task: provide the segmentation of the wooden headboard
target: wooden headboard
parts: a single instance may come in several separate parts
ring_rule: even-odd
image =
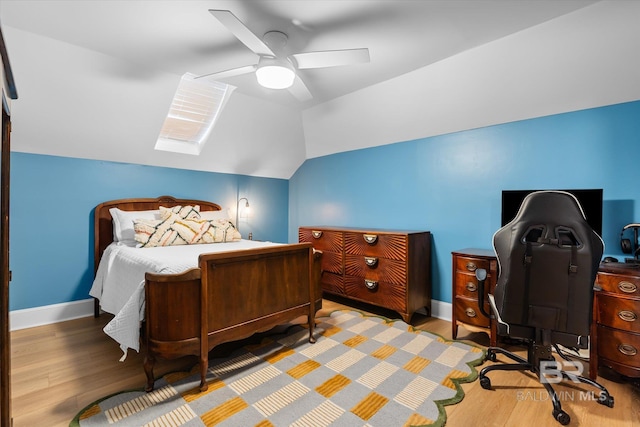
[[[94,219],[94,235],[95,239],[94,254],[94,273],[96,272],[103,252],[109,244],[113,242],[113,222],[109,209],[116,207],[122,210],[129,211],[155,210],[162,206],[167,207],[191,205],[199,205],[201,211],[217,211],[222,209],[219,205],[208,201],[185,199],[179,199],[169,196],[161,196],[157,198],[142,198],[122,199],[104,202],[100,204],[95,208]]]

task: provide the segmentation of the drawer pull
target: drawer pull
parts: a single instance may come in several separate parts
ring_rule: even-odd
[[[621,281],[618,285],[619,290],[624,293],[635,293],[637,289],[637,286],[633,283],[625,281]]]
[[[375,243],[377,240],[378,236],[374,234],[363,234],[363,239],[364,239],[366,243],[371,244]]]
[[[469,292],[473,292],[477,291],[477,287],[475,283],[471,282],[469,282],[466,284],[466,288]]]
[[[313,230],[312,232],[312,236],[316,239],[318,239],[322,236],[323,232],[321,231]]]
[[[375,290],[378,286],[378,282],[376,281],[366,279],[364,280],[366,288],[370,290]]]
[[[618,351],[623,354],[627,356],[633,356],[637,355],[637,349],[630,344],[625,344],[623,343],[618,346]]]
[[[477,316],[476,311],[471,308],[466,308],[465,312],[468,317],[472,318]]]
[[[368,267],[374,267],[378,262],[378,258],[374,257],[364,257],[365,262]]]
[[[475,272],[477,268],[477,265],[474,263],[470,261],[466,264],[466,269],[471,272]]]
[[[618,314],[618,316],[621,320],[629,322],[633,322],[633,321],[637,320],[637,316],[634,312],[627,310],[621,310]]]

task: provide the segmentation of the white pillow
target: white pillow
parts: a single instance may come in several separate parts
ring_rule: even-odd
[[[219,219],[230,220],[232,219],[230,215],[229,209],[222,209],[218,211],[200,211],[200,215],[201,219],[210,220],[217,220]]]
[[[160,219],[160,210],[134,211],[125,211],[118,208],[111,208],[109,210],[113,220],[113,232],[114,242],[122,243],[132,247],[136,245],[134,225],[134,221],[138,219]]]

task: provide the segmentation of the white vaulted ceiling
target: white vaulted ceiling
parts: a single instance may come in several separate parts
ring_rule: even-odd
[[[281,178],[289,178],[306,158],[500,122],[499,118],[478,111],[477,117],[457,117],[458,126],[441,126],[443,120],[433,116],[433,129],[402,120],[407,132],[376,131],[377,139],[354,141],[359,133],[367,133],[366,123],[355,126],[363,117],[389,123],[388,111],[373,104],[393,105],[397,115],[410,118],[414,109],[436,110],[438,105],[480,103],[482,87],[468,87],[470,67],[483,61],[475,57],[484,52],[493,70],[480,85],[493,85],[491,79],[506,80],[500,70],[511,73],[532,58],[543,73],[570,56],[591,57],[611,54],[605,46],[582,46],[579,40],[563,44],[563,39],[581,35],[595,15],[605,19],[590,30],[610,32],[617,19],[639,11],[633,1],[601,2],[581,0],[465,1],[342,0],[182,1],[121,1],[1,0],[0,18],[16,80],[19,98],[13,105],[14,121],[13,149],[18,151]],[[261,88],[253,75],[236,76],[223,81],[238,87],[200,157],[156,152],[152,149],[181,74],[206,74],[258,62],[255,55],[210,14],[207,9],[229,9],[257,36],[273,30],[288,33],[291,52],[360,48],[369,48],[370,63],[339,67],[298,71],[314,98],[301,103],[288,92]],[[618,31],[610,37],[635,39],[620,47],[620,56],[637,55],[637,35]],[[526,113],[527,98],[521,98],[524,111],[506,120],[526,118],[554,110],[538,108]],[[442,90],[440,94],[422,87],[422,75]],[[555,73],[567,79],[583,70],[555,69]],[[554,100],[561,110],[586,107],[572,100],[566,107]],[[514,105],[496,105],[497,110],[513,113]],[[527,80],[505,82],[522,87],[526,96]],[[607,78],[606,64],[600,62],[599,78]],[[562,40],[550,40],[540,34],[552,34]],[[596,104],[626,100],[591,100]],[[341,135],[339,123],[349,124]],[[522,49],[512,45],[508,40],[517,40]],[[509,53],[501,57],[499,48]]]

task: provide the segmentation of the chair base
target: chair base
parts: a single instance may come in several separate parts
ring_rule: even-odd
[[[570,416],[562,409],[559,397],[553,388],[550,380],[540,373],[541,362],[548,362],[546,365],[551,373],[555,375],[557,380],[567,379],[576,382],[584,383],[599,389],[598,402],[599,403],[612,408],[614,405],[614,399],[604,386],[588,378],[557,369],[557,365],[554,365],[555,359],[552,355],[551,350],[551,346],[545,345],[539,345],[534,342],[530,342],[528,348],[528,359],[526,359],[499,347],[489,347],[487,350],[487,358],[494,362],[497,360],[496,354],[501,354],[518,363],[492,365],[485,367],[480,371],[479,378],[480,384],[483,389],[492,389],[491,382],[487,375],[490,371],[499,370],[512,371],[510,370],[530,371],[539,375],[542,384],[547,391],[551,399],[553,406],[552,416],[561,424],[566,425],[570,423]]]

